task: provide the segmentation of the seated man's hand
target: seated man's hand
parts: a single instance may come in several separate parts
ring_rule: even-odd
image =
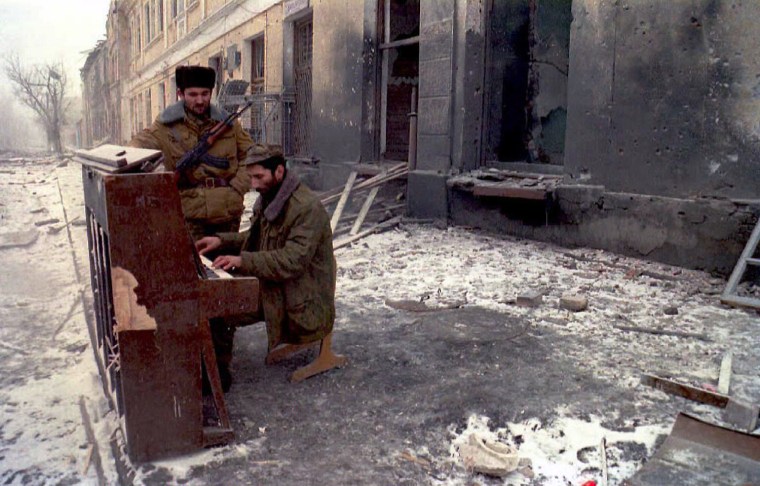
[[[221,238],[214,236],[206,236],[196,241],[195,244],[196,250],[202,255],[210,251],[213,251],[221,246]]]
[[[213,265],[216,268],[220,268],[226,271],[233,270],[233,271],[240,267],[242,263],[242,258],[239,256],[223,255],[218,257],[214,260]]]

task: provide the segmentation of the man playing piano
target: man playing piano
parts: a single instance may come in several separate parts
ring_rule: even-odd
[[[294,373],[290,380],[297,381],[345,363],[345,358],[334,355],[330,349],[330,338],[335,318],[335,304],[336,264],[333,252],[330,219],[319,199],[291,172],[287,170],[283,156],[279,150],[255,145],[244,163],[251,178],[251,187],[261,195],[254,205],[250,230],[243,232],[226,232],[197,240],[196,247],[202,255],[213,250],[223,254],[213,261],[215,267],[247,276],[254,276],[260,279],[260,299],[267,328],[269,352],[266,363],[271,364],[319,340],[322,344],[318,358],[309,365]],[[225,355],[231,356],[233,327],[227,336],[214,336],[218,360],[223,364]]]
[[[244,206],[243,197],[249,189],[250,180],[241,163],[253,142],[248,134],[236,120],[233,126],[220,137],[198,163],[180,173],[179,189],[184,216],[193,240],[220,232],[238,231]],[[148,148],[162,151],[166,170],[175,170],[176,163],[186,153],[193,149],[202,135],[228,116],[225,111],[210,102],[213,88],[216,82],[216,72],[211,68],[199,66],[179,66],[175,72],[179,101],[166,108],[157,118],[152,125],[134,136],[129,145],[135,147]]]

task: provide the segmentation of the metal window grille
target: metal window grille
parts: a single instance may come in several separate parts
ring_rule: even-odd
[[[220,91],[217,103],[229,113],[238,110],[240,106],[248,101],[253,101],[251,109],[238,119],[242,126],[251,136],[254,142],[269,145],[280,145],[285,155],[294,155],[293,131],[294,109],[294,96],[292,92],[286,93],[257,91],[257,85],[243,80],[228,80]],[[251,94],[245,94],[250,90],[255,91]]]
[[[295,89],[294,98],[295,104],[294,116],[293,147],[294,155],[301,157],[307,157],[311,155],[311,134],[310,126],[311,117],[312,83],[313,21],[310,19],[295,25],[294,58]]]

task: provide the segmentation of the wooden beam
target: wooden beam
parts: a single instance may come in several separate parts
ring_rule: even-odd
[[[614,328],[622,331],[646,333],[656,335],[663,335],[697,339],[708,342],[712,340],[710,338],[703,334],[685,332],[641,327],[635,326],[613,325]]]
[[[732,365],[733,355],[731,351],[727,351],[723,357],[721,364],[717,390],[720,394],[729,395],[731,374],[732,374]]]
[[[496,184],[482,185],[476,183],[473,190],[473,195],[480,197],[495,197],[534,200],[545,200],[547,192],[545,189],[533,187],[518,187],[507,185],[498,185]]]
[[[336,207],[331,220],[331,230],[335,231],[338,222],[340,218],[349,196],[352,189],[357,176],[357,172],[351,172],[345,185],[339,201]]]
[[[342,247],[346,246],[355,241],[368,235],[380,230],[393,226],[397,224],[401,221],[402,216],[397,216],[390,219],[375,225],[357,234],[333,243],[333,249],[338,249]]]
[[[725,408],[729,401],[729,397],[725,395],[694,387],[671,380],[648,374],[641,375],[641,383],[673,395],[680,396],[691,400],[721,408]]]
[[[408,171],[403,163],[404,167],[397,169],[391,169],[387,175],[380,174],[355,185],[352,191],[357,192],[377,186],[394,179],[405,176],[408,172]],[[326,205],[334,201],[340,197],[337,195],[330,195],[321,199],[322,204]]]
[[[370,192],[361,209],[359,214],[356,219],[349,233],[352,236],[356,235],[364,221],[376,196],[379,190],[379,186],[375,186]]]
[[[79,406],[87,440],[91,448],[91,452],[88,452],[88,468],[91,461],[94,465],[99,483],[100,484],[107,484],[101,458],[96,435],[87,408],[84,396],[80,396]]]

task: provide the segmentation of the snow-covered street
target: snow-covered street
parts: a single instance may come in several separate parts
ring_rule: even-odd
[[[726,307],[718,302],[725,281],[704,273],[586,249],[571,249],[456,228],[406,224],[388,232],[369,236],[338,252],[336,348],[350,359],[349,366],[297,385],[285,384],[286,369],[263,367],[264,331],[259,327],[241,328],[236,339],[235,383],[228,397],[237,443],[171,461],[137,467],[136,483],[301,484],[308,477],[316,484],[579,484],[600,477],[597,446],[604,436],[608,445],[610,484],[620,484],[653,455],[681,409],[723,425],[722,411],[640,385],[641,373],[650,373],[698,386],[716,386],[723,353],[734,352],[731,395],[752,403],[760,402],[760,318],[756,312]],[[0,162],[0,352],[0,378],[0,484],[98,484],[95,453],[86,436],[80,406],[82,398],[94,424],[103,476],[109,484],[118,481],[107,439],[114,428],[100,384],[87,331],[83,296],[90,292],[80,166],[70,160],[10,156]],[[530,461],[529,470],[496,479],[468,472],[459,459],[456,447],[474,430],[516,448],[519,456]],[[566,293],[588,298],[588,309],[577,313],[559,308],[559,300]],[[517,305],[523,295],[543,295],[533,306]],[[317,411],[312,421],[301,423],[303,409]],[[681,335],[653,334],[640,329],[675,332]],[[319,442],[336,427],[328,445]]]

